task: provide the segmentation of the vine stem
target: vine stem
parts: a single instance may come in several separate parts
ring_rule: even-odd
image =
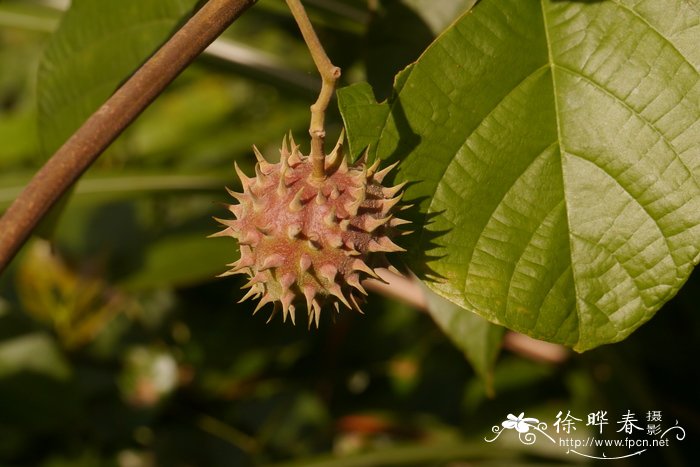
[[[312,164],[312,177],[317,180],[325,180],[325,153],[324,149],[325,133],[325,114],[334,93],[337,80],[341,75],[341,69],[332,63],[326,53],[312,25],[300,0],[285,0],[299,27],[316,66],[322,79],[322,86],[317,101],[310,107],[311,117],[309,132],[311,139],[311,149],[310,156]]]
[[[0,274],[4,270],[41,220],[61,197],[80,177],[109,145],[113,142],[168,85],[232,23],[258,0],[210,0],[122,85],[58,150],[37,173],[0,219]]]

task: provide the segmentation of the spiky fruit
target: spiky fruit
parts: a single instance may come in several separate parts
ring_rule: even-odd
[[[234,236],[240,244],[240,259],[223,275],[246,274],[250,279],[246,286],[250,289],[241,301],[251,297],[261,297],[255,312],[269,302],[275,305],[273,313],[281,308],[284,321],[289,316],[294,323],[298,304],[305,302],[310,324],[314,321],[318,327],[321,307],[332,304],[338,312],[341,306],[359,311],[360,294],[367,295],[360,281],[366,277],[377,277],[372,267],[383,260],[383,253],[405,251],[391,240],[396,227],[407,222],[394,216],[397,204],[401,198],[403,185],[384,187],[381,183],[393,166],[378,171],[378,162],[368,168],[363,157],[358,163],[349,166],[343,154],[343,138],[342,134],[332,153],[325,158],[325,179],[319,180],[313,176],[311,158],[302,155],[290,135],[289,142],[284,137],[279,163],[269,163],[254,146],[258,161],[255,167],[255,177],[249,178],[235,165],[243,187],[243,193],[229,192],[240,203],[227,206],[236,219],[218,221],[227,227],[214,236]]]

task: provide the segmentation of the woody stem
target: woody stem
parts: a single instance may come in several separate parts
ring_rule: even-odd
[[[41,220],[61,197],[80,177],[121,132],[160,94],[171,81],[235,20],[245,11],[254,4],[257,0],[210,0],[185,24],[150,58],[83,124],[45,164],[0,219],[0,274],[2,272]]]
[[[322,79],[322,86],[317,101],[310,107],[311,117],[309,132],[311,139],[311,151],[310,156],[313,169],[312,175],[314,179],[321,180],[325,179],[325,154],[324,150],[325,132],[325,113],[334,93],[336,84],[341,74],[341,69],[332,64],[318,38],[300,0],[285,0],[289,7],[299,27],[316,66]]]

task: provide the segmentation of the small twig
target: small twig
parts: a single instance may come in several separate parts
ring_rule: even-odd
[[[286,0],[289,7],[299,27],[322,79],[322,86],[318,99],[311,107],[311,120],[309,130],[311,138],[311,151],[310,156],[313,167],[313,177],[318,180],[323,180],[325,176],[325,154],[324,150],[325,132],[325,113],[334,93],[336,83],[341,74],[340,68],[332,64],[318,38],[300,0]]]
[[[197,426],[204,431],[221,439],[240,449],[247,454],[251,455],[259,452],[261,448],[258,440],[222,421],[209,415],[203,414],[197,419]]]
[[[419,310],[426,311],[428,308],[428,303],[424,293],[419,284],[417,279],[396,274],[385,268],[376,268],[375,271],[381,280],[369,278],[363,281],[365,287],[377,293],[404,303],[409,305]]]
[[[505,334],[502,347],[531,360],[545,363],[560,364],[567,360],[571,356],[571,352],[564,346],[535,339],[520,333],[510,331]]]
[[[0,219],[0,274],[4,270],[36,226],[56,202],[114,140],[165,88],[169,83],[234,21],[258,0],[210,0],[82,125],[37,173],[28,185]]]

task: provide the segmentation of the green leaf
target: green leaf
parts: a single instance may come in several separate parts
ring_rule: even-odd
[[[24,371],[29,371],[41,374],[57,380],[65,380],[70,376],[71,368],[54,341],[44,334],[36,333],[23,335],[0,343],[0,378],[4,378],[11,374],[15,374]]]
[[[47,6],[32,2],[5,1],[0,4],[0,26],[7,28],[11,28],[41,32],[51,32],[55,29],[58,22],[58,15],[55,9]]]
[[[3,141],[3,147],[0,153],[0,169],[5,169],[18,166],[32,158],[35,154],[37,150],[35,138],[36,127],[35,126],[35,116],[33,112],[23,111],[16,114],[17,115],[0,116],[0,141]]]
[[[74,0],[70,9],[65,15],[60,26],[47,45],[38,74],[39,130],[44,155],[48,157],[113,93],[121,82],[132,73],[172,34],[179,23],[193,10],[198,0]]]
[[[207,238],[215,229],[210,232],[200,232],[170,235],[149,245],[145,252],[144,262],[138,270],[124,279],[120,284],[132,290],[145,289],[161,286],[177,286],[192,285],[205,281],[209,281],[213,277],[227,270],[226,264],[231,263],[238,259],[237,249],[224,239],[215,239]]]
[[[357,159],[366,148],[371,161],[376,158],[377,148],[377,143],[391,114],[390,106],[385,102],[377,104],[373,89],[368,83],[357,83],[353,85],[337,90],[338,104],[348,136],[348,144],[350,155],[353,160]],[[397,74],[394,81],[394,93],[399,94],[412,69],[412,65],[409,66]]]
[[[415,182],[406,192],[419,206],[415,219],[419,230],[409,247],[411,267],[418,273],[436,279],[428,285],[443,297],[496,323],[540,339],[566,344],[580,351],[622,340],[647,320],[679,290],[700,258],[700,157],[700,50],[697,46],[700,11],[685,0],[579,2],[557,1],[483,0],[435,41],[414,66],[395,97],[384,107],[387,117],[379,132],[367,128],[379,124],[376,118],[361,119],[361,107],[344,116],[349,137],[379,133],[377,157],[403,160],[396,178]],[[362,96],[363,89],[353,88],[339,94],[342,110],[344,98]],[[378,104],[368,103],[367,112],[379,114]]]
[[[476,314],[463,309],[453,303],[426,289],[425,293],[428,306],[428,311],[436,322],[452,341],[463,353],[485,385],[486,391],[490,396],[494,396],[493,381],[493,370],[498,356],[500,352],[504,328],[493,324]]]
[[[389,114],[389,105],[376,105],[376,100],[371,86],[366,83],[360,83],[337,90],[338,105],[346,125],[346,130],[348,134],[348,141],[349,151],[353,159],[357,158],[365,148],[370,147],[370,153],[376,152],[376,143],[379,139]]]

